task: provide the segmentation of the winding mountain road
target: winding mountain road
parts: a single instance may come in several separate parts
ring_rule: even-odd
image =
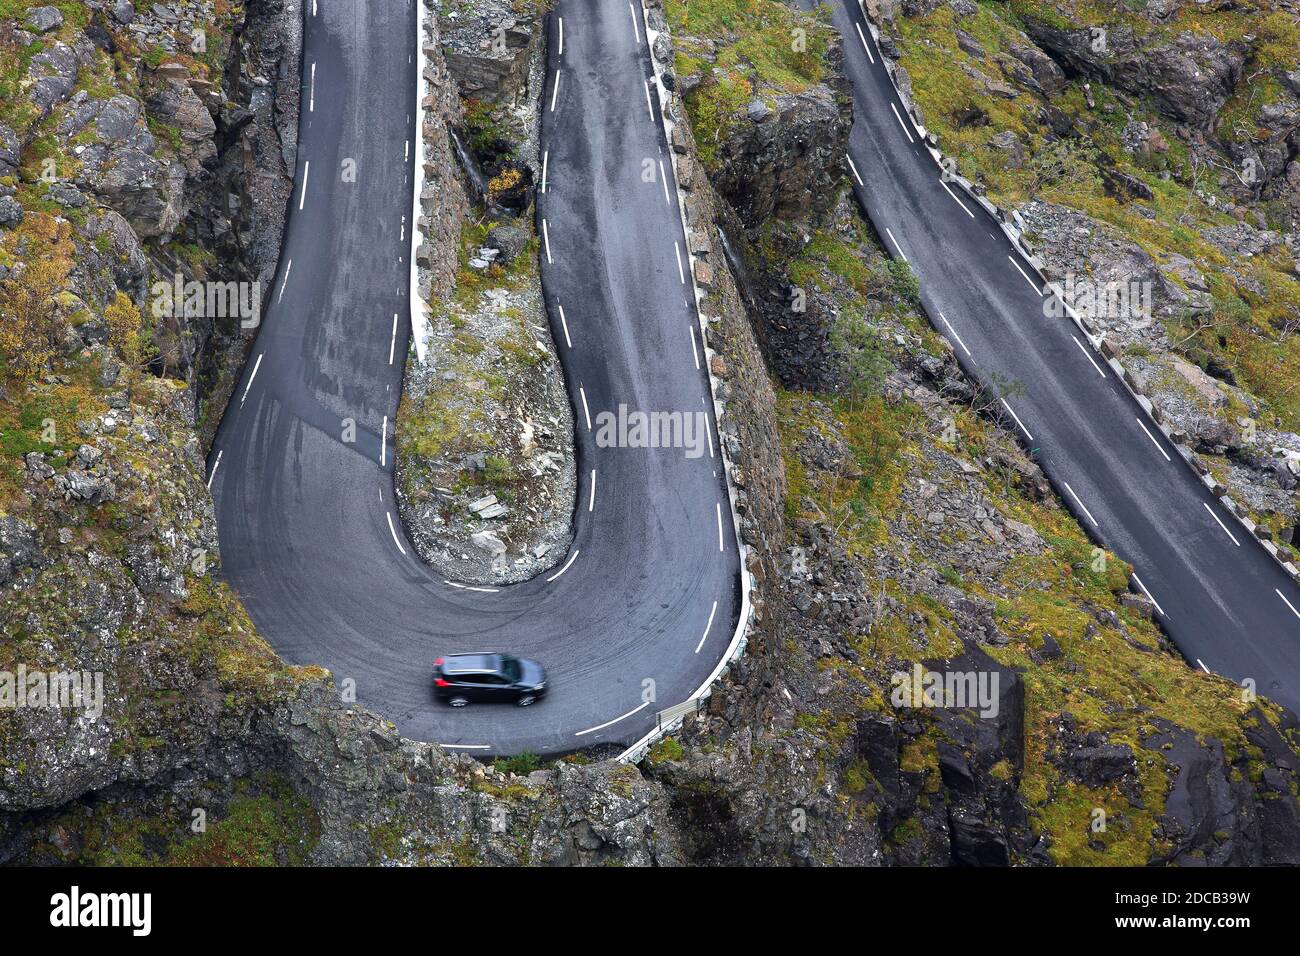
[[[366,706],[392,719],[404,735],[477,754],[558,753],[593,746],[624,746],[652,728],[655,712],[688,699],[715,669],[732,639],[742,604],[739,554],[712,414],[710,386],[693,337],[698,328],[674,183],[642,178],[646,162],[671,175],[640,12],[623,3],[559,0],[550,18],[542,129],[547,183],[537,202],[545,299],[574,409],[580,482],[572,550],[553,571],[513,587],[473,588],[445,580],[421,562],[401,528],[394,502],[393,432],[410,332],[411,209],[417,152],[416,9],[411,1],[306,0],[298,166],[279,268],[260,330],[208,459],[208,482],[216,504],[223,576],[240,595],[259,630],[288,662],[323,665]],[[480,705],[454,711],[433,701],[431,663],[442,653],[490,649],[537,658],[549,670],[549,697],[530,709]],[[690,459],[682,449],[597,448],[591,419],[622,404],[643,411],[705,412],[709,417],[709,453]],[[355,419],[357,440],[345,444],[343,420]],[[346,161],[355,161],[356,182],[341,176]]]
[[[1253,680],[1256,691],[1300,712],[1300,589],[1189,469],[1076,326],[1069,319],[1044,317],[1044,292],[1020,252],[982,208],[945,182],[893,87],[858,0],[832,0],[832,22],[843,38],[846,70],[853,86],[855,111],[849,154],[856,195],[891,255],[904,257],[919,278],[923,305],[935,327],[952,342],[960,364],[986,382],[995,376],[1022,384],[1024,392],[1008,400],[1009,418],[1067,505],[1091,535],[1134,566],[1138,586],[1156,603],[1158,620],[1190,663],[1238,681]]]

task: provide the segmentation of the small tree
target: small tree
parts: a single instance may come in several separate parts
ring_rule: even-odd
[[[61,290],[65,272],[54,259],[37,259],[30,262],[18,277],[0,283],[0,353],[7,359],[9,369],[20,379],[31,378],[47,369],[58,348],[63,332],[63,324],[55,297]]]
[[[892,366],[882,350],[878,336],[861,313],[845,312],[838,318],[831,332],[831,343],[837,357],[850,405],[855,406],[877,392]]]
[[[131,299],[121,291],[117,291],[113,300],[105,309],[104,320],[108,334],[108,343],[123,361],[132,366],[138,366],[142,360],[143,349],[141,339],[142,321],[140,312]]]

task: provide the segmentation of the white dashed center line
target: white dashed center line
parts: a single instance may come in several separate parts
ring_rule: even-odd
[[[543,221],[543,228],[545,248],[548,264],[552,264],[551,248],[550,250],[549,235],[548,222],[545,218]]]
[[[700,361],[695,328],[693,324],[690,329],[691,335],[691,340],[694,362],[696,370],[700,370]]]
[[[207,481],[207,488],[210,490],[213,478],[214,478],[220,463],[223,452],[219,450],[218,455],[214,462],[213,468]]]
[[[316,64],[314,61],[311,65],[310,92],[309,99],[309,112],[314,112],[314,89],[316,70]]]
[[[660,159],[659,163],[661,175],[661,179],[666,202],[672,203],[669,193],[666,170],[662,159]]]
[[[298,208],[300,212],[303,209],[307,187],[310,164],[309,160],[304,162],[304,175],[301,189],[300,202]]]
[[[683,285],[685,284],[685,278],[679,242],[674,241],[674,246],[680,280]]]
[[[647,107],[650,117],[654,122],[654,113],[648,82],[647,80],[644,84],[645,88]]]
[[[552,100],[550,106],[550,112],[554,111],[558,94],[558,90],[560,83],[560,73],[557,68],[554,79]]]
[[[720,552],[724,551],[724,543],[723,526],[721,512],[721,506],[719,501],[716,505],[717,524],[718,526],[719,550]]]
[[[640,42],[639,27],[637,21],[638,19],[636,11],[632,3],[630,1],[628,5],[630,10],[634,31],[634,36],[638,46]]]
[[[588,511],[590,512],[594,511],[594,505],[596,494],[596,485],[597,473],[595,469],[592,469],[590,479],[591,487],[590,485],[589,506]]]
[[[390,344],[389,366],[393,364],[395,357],[395,346],[398,324],[398,314],[394,313],[391,339]]]
[[[549,151],[544,152],[541,188],[540,192],[546,194]]]
[[[558,56],[563,56],[564,46],[564,30],[563,26],[564,22],[561,16],[558,20]]]

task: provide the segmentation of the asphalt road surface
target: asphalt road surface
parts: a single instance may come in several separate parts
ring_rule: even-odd
[[[905,257],[919,279],[924,308],[937,329],[952,342],[960,363],[983,380],[1018,382],[1024,390],[1008,400],[1008,419],[1087,532],[1134,566],[1137,586],[1157,604],[1157,618],[1191,664],[1238,681],[1252,680],[1257,691],[1300,712],[1300,589],[1206,489],[1128,393],[1073,321],[1044,317],[1044,295],[1028,264],[983,208],[944,182],[890,82],[857,0],[833,0],[833,24],[843,37],[847,72],[853,85],[855,112],[849,154],[856,195],[891,255]]]
[[[547,182],[537,201],[545,298],[574,410],[580,482],[573,549],[554,570],[520,585],[476,590],[443,579],[420,561],[399,523],[393,495],[393,430],[409,336],[410,234],[416,139],[416,9],[410,1],[306,0],[299,165],[278,273],[259,332],[208,459],[209,484],[216,503],[223,575],[239,593],[261,633],[290,662],[326,666],[360,703],[392,719],[404,735],[483,755],[529,751],[544,754],[632,742],[651,728],[655,712],[687,699],[716,667],[734,632],[741,603],[740,568],[705,372],[691,332],[696,323],[680,221],[674,183],[642,177],[647,163],[672,175],[656,100],[647,105],[650,64],[643,27],[625,3],[559,0],[550,18],[542,135]],[[478,705],[452,711],[432,698],[431,665],[440,653],[502,649],[539,660],[549,671],[549,697],[530,708]],[[708,453],[692,458],[684,449],[598,448],[588,419],[622,404],[633,410],[708,414]],[[356,421],[357,441],[342,441],[347,418]],[[341,176],[347,160],[355,160],[356,183]]]

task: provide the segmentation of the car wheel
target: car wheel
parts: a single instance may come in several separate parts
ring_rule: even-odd
[[[449,699],[448,702],[451,707],[462,707],[467,706],[469,702],[468,699],[462,696],[456,696]]]
[[[534,694],[524,694],[518,698],[517,702],[518,706],[523,707],[529,706],[537,700]]]

